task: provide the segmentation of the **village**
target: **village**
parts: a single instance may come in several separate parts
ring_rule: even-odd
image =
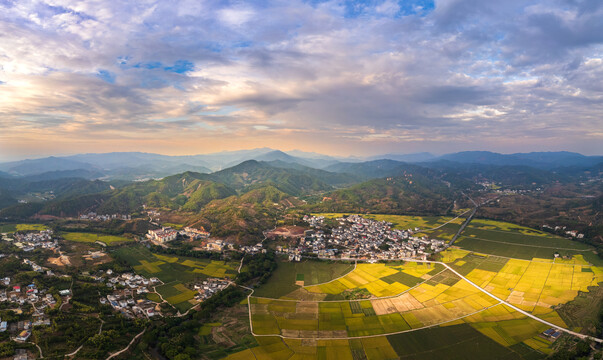
[[[185,227],[179,231],[167,226],[164,226],[156,230],[149,230],[146,235],[146,239],[155,245],[167,247],[167,243],[175,240],[179,237],[185,237],[190,240],[202,240],[202,246],[194,249],[199,250],[217,252],[221,252],[227,250],[235,250],[235,245],[222,239],[216,239],[210,238],[210,233],[201,228]],[[240,246],[238,250],[245,253],[252,254],[266,252],[261,242],[254,245],[248,245]]]
[[[351,215],[347,217],[337,218],[338,227],[331,229],[330,234],[325,233],[324,217],[320,216],[304,215],[303,220],[309,224],[312,229],[306,230],[297,247],[284,248],[280,246],[276,248],[278,252],[289,256],[290,261],[300,261],[302,256],[311,254],[320,258],[341,259],[366,259],[371,260],[409,258],[425,258],[428,254],[441,251],[445,246],[445,241],[412,236],[420,231],[419,228],[403,230],[392,229],[392,224],[384,221],[377,221],[364,218],[358,215]]]
[[[98,214],[94,212],[90,212],[86,214],[80,214],[78,218],[79,220],[98,221],[102,221],[117,220],[115,219],[121,220],[128,221],[126,220],[131,220],[132,218],[130,214],[124,215],[126,214]]]
[[[23,342],[27,341],[31,335],[31,331],[34,326],[46,326],[50,325],[50,319],[45,309],[55,307],[58,301],[66,301],[71,293],[69,289],[61,290],[55,293],[51,293],[48,288],[40,288],[34,283],[22,286],[17,284],[11,284],[11,277],[3,277],[0,282],[6,288],[0,294],[0,303],[8,303],[14,307],[10,309],[14,314],[19,315],[23,314],[25,309],[31,308],[31,314],[29,319],[10,322],[0,319],[0,332],[8,331],[9,333],[13,334],[12,338],[16,341]],[[48,271],[46,276],[55,276],[52,272]]]
[[[53,231],[49,229],[49,230],[21,232],[15,232],[13,235],[14,238],[10,237],[7,233],[2,233],[2,239],[13,243],[13,245],[27,252],[40,248],[52,250],[58,249],[59,245],[57,240],[53,238]]]

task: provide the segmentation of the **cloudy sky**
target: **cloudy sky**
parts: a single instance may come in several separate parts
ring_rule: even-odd
[[[171,154],[191,154],[269,146],[285,150],[297,149],[340,155],[370,155],[387,152],[408,153],[422,151],[441,153],[464,150],[489,150],[501,152],[568,150],[591,154],[603,154],[603,2],[599,0],[486,1],[482,0],[322,1],[264,1],[146,0],[130,1],[82,0],[0,0],[0,160],[82,152],[143,151]]]

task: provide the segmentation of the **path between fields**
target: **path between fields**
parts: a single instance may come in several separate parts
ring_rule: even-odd
[[[119,355],[128,350],[133,343],[140,337],[143,335],[146,330],[146,328],[145,328],[131,340],[131,342],[123,349],[117,352],[112,354],[108,357],[107,356],[106,360],[109,360]]]
[[[489,242],[500,243],[508,245],[520,246],[529,247],[533,247],[550,249],[561,250],[566,250],[580,252],[584,252],[593,251],[590,249],[581,249],[563,248],[559,247],[543,246],[527,244],[524,244],[508,242],[493,240],[467,236],[466,239],[476,239],[476,240]]]
[[[83,344],[79,346],[76,350],[71,353],[67,354],[64,355],[68,357],[72,357],[74,356],[82,349],[85,343],[85,341]],[[99,319],[101,322],[98,333],[99,335],[102,333],[102,329],[104,322],[103,320],[99,318]]]
[[[430,231],[437,230],[446,225],[456,220],[467,213],[473,210],[471,209],[470,209],[466,211],[454,218],[449,221],[434,228],[428,229],[421,229],[421,231],[419,232],[426,231]]]
[[[440,264],[471,285],[483,293],[498,301],[496,305],[503,304],[522,314],[550,327],[582,339],[587,339],[595,341],[599,343],[603,343],[603,339],[601,339],[572,331],[542,319],[528,312],[523,310],[492,294],[471,281],[459,273],[447,264],[442,262],[435,261],[402,258],[395,261],[404,261]],[[285,336],[280,334],[263,334],[259,335],[254,333],[253,329],[250,298],[252,297],[254,290],[244,286],[240,286],[252,292],[247,296],[248,304],[248,310],[251,333],[255,336],[276,336],[285,339],[324,339],[328,340],[337,339],[344,339],[367,338],[379,336],[384,336],[402,333],[440,325],[446,323],[464,318],[483,311],[490,307],[482,309],[472,314],[465,315],[459,318],[441,323],[428,326],[421,328],[406,330],[398,332],[374,335],[370,335],[354,337],[345,337],[329,338],[315,337],[309,338]],[[281,299],[273,299],[277,300]]]

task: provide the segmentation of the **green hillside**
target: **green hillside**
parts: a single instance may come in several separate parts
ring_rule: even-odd
[[[402,176],[371,180],[348,188],[334,191],[325,195],[321,202],[310,206],[312,211],[331,212],[363,212],[386,213],[426,213],[443,214],[455,198],[456,192],[452,190],[441,180],[428,178],[419,174],[412,174],[408,173]]]
[[[330,185],[316,177],[298,169],[288,169],[270,166],[269,164],[253,160],[249,160],[230,168],[211,174],[210,177],[216,181],[223,183],[233,188],[244,192],[254,188],[259,184],[269,184],[288,194],[296,196],[309,193],[324,191],[332,189]]]

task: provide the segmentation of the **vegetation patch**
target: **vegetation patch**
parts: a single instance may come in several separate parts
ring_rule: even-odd
[[[514,358],[514,352],[485,336],[468,325],[456,325],[445,327],[435,327],[403,334],[392,335],[386,336],[389,342],[398,355],[400,359],[432,359],[436,360],[445,359],[462,359],[467,358],[467,354],[471,354],[471,358],[478,359]]]
[[[101,242],[109,246],[115,244],[134,241],[131,239],[119,236],[106,235],[90,233],[74,232],[65,232],[60,235],[66,240],[71,241],[88,243]]]

